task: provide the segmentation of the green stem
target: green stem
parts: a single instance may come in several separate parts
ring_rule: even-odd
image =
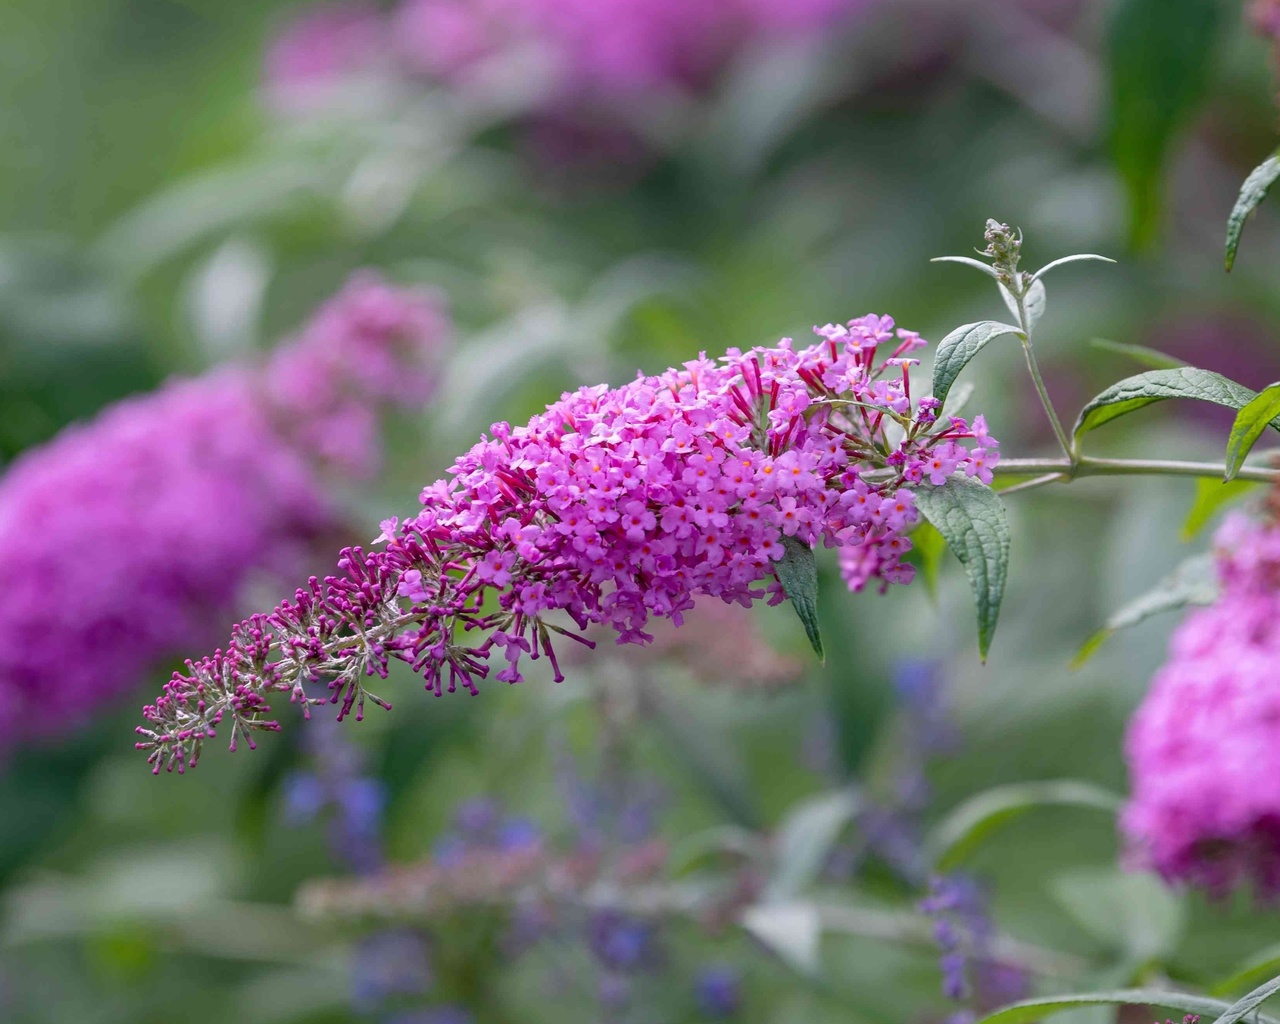
[[[1081,456],[1074,460],[1069,459],[1003,459],[993,468],[993,472],[1000,475],[1037,476],[1044,475],[1041,479],[1028,483],[1046,484],[1075,477],[1126,475],[1164,475],[1224,479],[1226,467],[1221,463],[1141,459],[1107,459]],[[1280,470],[1246,465],[1238,474],[1239,479],[1267,483],[1280,483]]]
[[[1015,296],[1020,327],[1022,331],[1022,343],[1029,371],[1041,402],[1064,454],[1073,464],[1076,459],[1076,453],[1063,427],[1051,400],[1039,368],[1034,352],[1031,339],[1031,328],[1025,308],[1025,297],[1029,286],[1023,283],[1028,276],[1014,274],[1014,281],[1017,289],[1009,288]]]

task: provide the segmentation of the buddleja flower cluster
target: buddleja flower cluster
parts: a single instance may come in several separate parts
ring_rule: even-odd
[[[1280,508],[1259,520],[1240,513],[1226,520],[1214,539],[1221,596],[1215,604],[1192,613],[1174,634],[1169,659],[1154,680],[1128,731],[1126,748],[1133,794],[1122,818],[1133,861],[1156,869],[1166,880],[1200,887],[1219,897],[1250,881],[1264,898],[1280,897],[1280,727],[1280,586]]]
[[[500,423],[421,496],[422,512],[402,524],[388,519],[376,550],[347,549],[338,563],[343,574],[315,580],[270,614],[252,617],[237,628],[228,647],[176,674],[139,729],[155,770],[187,767],[220,723],[230,725],[232,747],[252,730],[279,728],[268,716],[267,696],[280,692],[307,706],[306,684],[327,682],[340,716],[363,709],[369,677],[385,677],[392,658],[409,663],[435,695],[461,687],[473,693],[497,656],[499,681],[520,682],[525,661],[546,657],[557,681],[562,679],[553,642],[564,637],[591,645],[582,632],[599,623],[616,631],[618,643],[646,643],[651,617],[675,621],[702,596],[743,604],[786,599],[775,572],[780,561],[821,542],[840,549],[842,570],[851,589],[910,581],[913,569],[900,560],[911,545],[905,534],[918,519],[911,487],[941,485],[957,471],[988,480],[998,453],[982,419],[940,418],[937,399],[912,400],[910,368],[923,339],[873,315],[816,329],[818,344],[799,348],[790,339],[711,360],[704,355],[654,378],[642,376],[621,388],[587,387],[565,396],[521,428]]]
[[[207,642],[209,617],[232,614],[246,585],[257,576],[278,580],[297,574],[324,539],[338,535],[344,518],[330,497],[328,476],[366,475],[379,455],[378,406],[422,402],[432,390],[435,363],[446,338],[446,319],[432,295],[390,287],[371,275],[359,275],[319,311],[311,323],[264,365],[232,364],[195,379],[172,381],[152,395],[129,399],[20,457],[0,482],[0,557],[5,564],[6,604],[0,623],[0,714],[4,743],[65,729],[136,684],[142,672],[190,644]]]

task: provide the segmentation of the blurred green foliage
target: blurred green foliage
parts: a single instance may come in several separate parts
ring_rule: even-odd
[[[687,138],[646,165],[575,181],[536,164],[510,130],[440,131],[435,149],[363,120],[309,129],[274,124],[257,95],[262,46],[287,5],[233,0],[7,0],[0,15],[0,453],[6,461],[113,400],[277,339],[358,265],[441,287],[458,318],[461,351],[437,406],[400,424],[384,479],[349,501],[363,527],[412,507],[418,490],[494,419],[520,420],[566,389],[759,342],[874,309],[937,340],[959,323],[1004,315],[983,282],[927,258],[972,249],[988,215],[1022,226],[1032,266],[1080,249],[1122,260],[1055,271],[1037,344],[1055,400],[1071,411],[1134,366],[1121,351],[1089,346],[1097,335],[1162,350],[1257,387],[1280,377],[1280,221],[1264,205],[1234,276],[1220,273],[1220,234],[1241,179],[1276,143],[1265,44],[1246,35],[1235,4],[1204,0],[882,2],[855,31],[723,91]],[[730,685],[707,689],[670,666],[660,669],[661,697],[628,735],[635,763],[670,794],[660,833],[671,846],[729,822],[754,831],[774,829],[798,803],[845,782],[874,793],[891,776],[895,750],[894,667],[911,655],[943,660],[961,744],[930,763],[930,822],[995,784],[1077,779],[1123,794],[1122,726],[1163,654],[1168,618],[1117,635],[1078,673],[1067,664],[1112,609],[1149,589],[1187,556],[1181,525],[1197,494],[1193,482],[1092,480],[1009,499],[1015,549],[999,636],[985,668],[977,658],[967,582],[944,554],[935,587],[847,595],[831,563],[818,558],[825,664],[816,664],[789,609],[761,613],[764,634],[808,665],[804,681],[773,696]],[[300,761],[293,730],[233,759],[212,750],[192,777],[152,779],[131,749],[133,708],[154,693],[159,672],[115,718],[13,759],[0,782],[0,1018],[74,1024],[226,1021],[301,1024],[366,1020],[348,1005],[348,931],[299,918],[291,903],[300,882],[333,872],[320,828],[282,829],[282,781]],[[971,867],[989,879],[1000,931],[1077,959],[1080,972],[1047,985],[1080,988],[1160,979],[1205,987],[1275,939],[1276,915],[1245,903],[1213,907],[1117,872],[1114,825],[1104,816],[1047,808],[1011,821],[973,852]],[[407,672],[392,677],[396,710],[352,729],[388,790],[388,854],[399,862],[424,857],[463,797],[490,794],[559,829],[553,746],[589,752],[599,740],[598,696],[628,672],[610,657],[573,669],[577,679],[428,702]],[[726,959],[747,967],[746,1021],[939,1021],[947,1012],[929,939],[899,944],[864,934],[824,935],[815,982],[733,929],[715,938],[687,924],[673,931],[673,962]],[[481,921],[443,940],[442,980],[485,1004],[479,1021],[594,1020],[591,1001],[547,994],[544,981],[573,950],[508,966]],[[1013,345],[990,345],[970,408],[985,412],[1006,453],[1049,453],[1053,443]],[[1220,458],[1227,427],[1172,402],[1095,435],[1093,450]],[[916,893],[877,863],[853,887],[818,889],[815,899],[910,911]],[[814,720],[832,731],[834,776],[813,771]]]

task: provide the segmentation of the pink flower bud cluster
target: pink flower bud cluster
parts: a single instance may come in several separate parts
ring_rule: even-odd
[[[247,583],[297,574],[322,540],[336,536],[343,523],[320,470],[367,472],[380,453],[374,415],[379,404],[423,401],[446,334],[446,320],[433,296],[391,287],[367,274],[355,276],[300,334],[261,366],[230,365],[193,379],[171,381],[154,394],[128,399],[21,456],[0,481],[0,558],[5,566],[6,596],[0,623],[0,699],[3,745],[63,730],[141,682],[143,673],[163,658],[209,636],[209,619],[233,613]]]
[[[1131,862],[1157,870],[1166,880],[1198,887],[1217,897],[1250,882],[1262,898],[1280,897],[1280,685],[1280,533],[1280,523],[1237,514],[1225,521],[1214,540],[1222,595],[1214,605],[1192,612],[1173,635],[1169,657],[1129,726],[1126,747],[1133,793],[1121,819]]]
[[[820,542],[840,549],[849,586],[910,581],[907,532],[918,519],[911,485],[942,485],[954,471],[988,478],[997,453],[982,420],[939,419],[936,399],[911,400],[910,353],[925,344],[919,336],[875,315],[817,329],[819,343],[801,349],[788,340],[711,360],[704,355],[657,377],[640,377],[621,388],[587,387],[565,396],[520,428],[502,422],[421,494],[422,511],[402,524],[386,520],[378,550],[347,549],[340,560],[341,575],[315,580],[268,615],[255,616],[237,627],[229,647],[175,675],[139,729],[152,766],[183,769],[224,720],[237,737],[279,725],[267,719],[267,695],[280,691],[307,706],[306,683],[325,681],[343,717],[367,698],[365,679],[386,676],[392,657],[409,663],[433,693],[475,688],[498,655],[497,680],[519,683],[524,661],[547,657],[557,681],[562,678],[552,638],[567,637],[592,646],[582,632],[601,623],[616,632],[619,643],[648,643],[650,618],[680,620],[700,595],[749,606],[757,598],[785,599],[774,569],[784,554]]]

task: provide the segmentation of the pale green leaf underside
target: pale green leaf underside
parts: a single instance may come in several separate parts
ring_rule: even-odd
[[[1083,261],[1096,261],[1113,264],[1117,262],[1114,259],[1096,254],[1075,254],[1056,259],[1037,270],[1033,276],[1033,281],[1038,280],[1055,268],[1071,263]]]
[[[1105,390],[1086,405],[1078,417],[1073,432],[1077,437],[1125,414],[1163,400],[1181,398],[1204,401],[1238,410],[1248,405],[1258,395],[1254,391],[1214,372],[1193,367],[1185,366],[1172,369],[1154,370],[1124,379]],[[1271,424],[1280,430],[1280,420],[1273,420]]]
[[[1039,320],[1044,314],[1047,302],[1047,294],[1043,282],[1039,280],[1033,280],[1023,298],[1023,305],[1026,316],[1026,326],[1028,330],[1033,330]],[[1002,284],[997,283],[998,288],[1004,301],[1012,316],[1016,319],[1020,317],[1017,301],[1013,294]]]
[[[977,1024],[1030,1024],[1054,1014],[1088,1006],[1103,1005],[1129,1005],[1155,1007],[1174,1010],[1186,1014],[1197,1014],[1206,1018],[1224,1011],[1228,1005],[1219,1000],[1185,993],[1151,989],[1126,989],[1114,991],[1063,995],[1027,1000],[1008,1006],[981,1019]],[[1263,1015],[1259,1017],[1260,1024],[1279,1024],[1274,1018]]]
[[[832,849],[847,825],[859,811],[860,802],[851,790],[841,790],[806,801],[790,813],[779,826],[774,839],[776,868],[766,887],[766,901],[782,901],[799,895],[815,881],[830,857]]]
[[[1228,272],[1233,267],[1245,222],[1250,213],[1263,201],[1272,185],[1280,178],[1280,149],[1250,173],[1243,183],[1237,200],[1229,216],[1227,227],[1225,264]]]
[[[977,794],[950,812],[930,833],[926,845],[936,871],[945,872],[955,869],[998,828],[1031,810],[1049,806],[1075,807],[1100,810],[1113,815],[1123,802],[1116,794],[1092,784],[1076,780],[1053,780],[1003,785]]]
[[[1214,1024],[1233,1024],[1247,1017],[1253,1018],[1254,1013],[1260,1005],[1280,992],[1280,977],[1274,977],[1235,1002],[1218,1017]]]
[[[940,402],[945,402],[953,384],[964,367],[990,342],[999,337],[1010,335],[1021,337],[1023,332],[1017,327],[993,321],[982,321],[961,326],[946,336],[939,344],[936,352],[933,373],[933,394]]]
[[[977,481],[958,474],[949,478],[943,486],[922,485],[915,490],[916,503],[921,512],[943,537],[952,551],[964,565],[974,593],[977,610],[979,648],[981,657],[985,660],[996,628],[1007,576],[1011,537],[1007,514],[999,498],[993,490]]]
[[[1189,605],[1207,605],[1216,600],[1219,590],[1212,555],[1200,554],[1187,559],[1171,573],[1162,579],[1150,590],[1125,604],[1110,616],[1105,626],[1086,641],[1072,662],[1072,667],[1077,668],[1084,664],[1115,631],[1136,625],[1157,614],[1183,608]]]

